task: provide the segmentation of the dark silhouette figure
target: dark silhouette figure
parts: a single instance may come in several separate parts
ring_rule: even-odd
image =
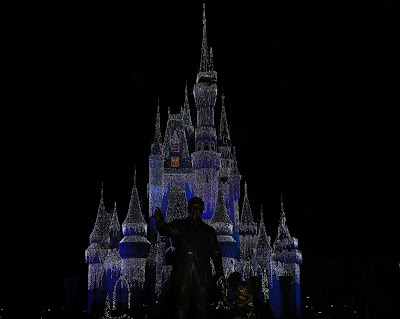
[[[189,216],[182,220],[175,220],[170,223],[164,222],[164,216],[158,206],[154,214],[157,229],[161,235],[170,237],[175,248],[175,255],[171,277],[172,281],[175,285],[175,319],[187,319],[189,306],[192,297],[193,297],[194,309],[199,319],[206,319],[208,315],[209,299],[209,290],[215,282],[212,276],[212,272],[210,262],[210,257],[212,258],[218,280],[219,285],[224,295],[226,290],[226,282],[223,271],[222,262],[222,257],[214,228],[204,223],[200,217],[204,209],[204,203],[199,197],[194,197],[189,200],[188,206]]]

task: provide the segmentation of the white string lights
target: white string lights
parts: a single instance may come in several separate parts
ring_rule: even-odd
[[[159,300],[164,292],[172,271],[172,265],[166,260],[174,254],[169,239],[159,236],[151,223],[155,207],[161,207],[167,221],[186,218],[188,214],[187,203],[190,197],[195,196],[201,197],[205,204],[204,221],[214,227],[221,248],[225,277],[238,270],[246,281],[253,276],[261,276],[262,290],[265,301],[277,292],[278,286],[273,284],[283,276],[291,276],[293,284],[300,284],[300,264],[303,256],[298,248],[298,240],[290,235],[281,199],[281,215],[276,238],[271,248],[271,237],[267,235],[262,208],[260,225],[254,222],[253,213],[249,200],[247,183],[244,184],[243,206],[239,207],[241,175],[239,171],[235,148],[231,142],[223,94],[220,124],[218,135],[214,121],[214,110],[217,99],[217,73],[214,69],[212,50],[208,51],[205,11],[203,7],[203,32],[200,67],[193,90],[197,111],[197,126],[193,127],[186,84],[185,89],[185,102],[178,115],[169,113],[163,140],[160,125],[160,110],[158,105],[155,127],[155,133],[149,158],[149,181],[147,188],[150,223],[149,229],[142,213],[136,183],[136,171],[127,215],[122,224],[123,239],[115,205],[112,214],[107,213],[104,206],[102,189],[95,225],[89,237],[89,246],[84,253],[88,266],[88,290],[100,289],[113,292],[112,299],[112,309],[116,311],[119,303],[117,289],[126,289],[125,307],[129,309],[136,303],[133,291],[143,289],[147,278],[151,278],[149,300]],[[129,316],[112,317],[111,313],[110,296],[106,293],[104,319],[129,319]],[[146,271],[150,271],[152,275],[147,277]]]

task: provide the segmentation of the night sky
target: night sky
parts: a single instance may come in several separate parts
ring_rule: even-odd
[[[280,195],[282,192],[290,235],[297,237],[303,254],[302,275],[302,296],[310,295],[321,309],[327,304],[353,303],[365,310],[365,297],[371,306],[394,304],[394,286],[399,286],[398,212],[399,176],[399,125],[396,107],[399,103],[399,66],[395,25],[397,20],[390,2],[378,4],[330,4],[311,1],[295,3],[281,1],[260,5],[236,1],[206,4],[208,44],[213,47],[215,68],[218,73],[219,96],[223,88],[232,142],[235,147],[243,184],[247,181],[250,201],[256,220],[263,205],[267,233],[275,240],[280,212]],[[3,10],[2,88],[1,119],[2,137],[1,160],[2,174],[2,242],[0,306],[12,308],[21,303],[35,313],[39,309],[63,305],[64,277],[79,277],[81,307],[85,310],[87,270],[84,255],[96,216],[102,180],[106,207],[110,208],[116,200],[121,224],[126,215],[135,164],[143,212],[147,214],[148,157],[153,136],[158,98],[160,102],[162,135],[165,129],[168,107],[177,114],[184,101],[185,80],[191,92],[199,66],[202,28],[202,2],[187,4],[147,1],[140,4],[116,4],[76,2],[33,3],[21,1]],[[189,97],[193,124],[197,117],[192,93]],[[219,126],[221,102],[219,97],[215,108],[216,122]]]

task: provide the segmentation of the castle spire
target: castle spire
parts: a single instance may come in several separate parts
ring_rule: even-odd
[[[291,237],[287,226],[285,213],[283,207],[283,197],[281,192],[281,213],[280,220],[278,228],[278,232],[277,239],[289,238]]]
[[[217,233],[222,235],[232,235],[233,228],[233,224],[229,217],[224,198],[223,197],[222,186],[220,181],[218,184],[218,191],[216,203],[214,213],[210,221],[210,225],[213,226]]]
[[[223,92],[221,96],[222,101],[221,116],[219,133],[219,137],[221,145],[228,146],[230,146],[230,135],[227,121],[225,105],[225,96]]]
[[[203,3],[203,26],[202,45],[201,51],[200,68],[200,72],[206,72],[210,70],[210,66],[209,55],[207,40],[206,22],[205,7],[205,3]]]
[[[110,224],[109,228],[110,236],[110,240],[111,248],[113,249],[118,247],[118,244],[121,239],[121,226],[118,219],[116,202],[114,202],[114,206]]]
[[[184,123],[185,128],[189,134],[193,134],[194,132],[194,126],[193,126],[191,117],[190,112],[188,96],[187,84],[187,80],[185,83],[185,100],[184,105],[182,111],[183,125]]]
[[[113,214],[112,215],[110,225],[109,227],[110,231],[116,232],[120,231],[121,227],[118,219],[117,210],[116,202],[114,202]]]
[[[236,149],[234,145],[233,149],[232,158],[232,169],[231,173],[234,175],[240,175],[239,168],[238,170],[238,165],[236,157]]]
[[[133,235],[140,235],[147,236],[147,224],[142,214],[139,199],[136,183],[136,166],[133,178],[134,182],[133,184],[129,206],[127,215],[122,225],[123,231],[124,236]]]
[[[249,201],[248,196],[247,186],[247,182],[245,182],[245,186],[244,187],[245,191],[243,203],[241,219],[241,223],[243,226],[246,225],[253,223],[254,223],[253,218],[252,212]]]
[[[262,204],[261,206],[261,216],[258,234],[257,243],[257,250],[260,251],[260,249],[263,249],[267,248],[271,249],[270,242],[270,238],[267,234],[264,221],[263,211]]]
[[[103,197],[103,183],[102,181],[101,191],[101,195],[98,210],[94,227],[92,232],[89,237],[89,243],[97,243],[103,246],[107,246],[109,243],[109,230],[110,218],[108,214],[105,209]]]
[[[154,141],[151,147],[151,154],[154,155],[161,155],[162,153],[162,139],[160,125],[160,116],[159,99],[158,101],[157,112],[155,128],[155,132]]]

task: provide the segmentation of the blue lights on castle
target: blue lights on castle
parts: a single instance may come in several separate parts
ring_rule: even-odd
[[[234,148],[231,141],[223,94],[221,100],[222,107],[219,126],[215,125],[214,114],[217,97],[217,73],[214,69],[212,49],[208,50],[205,13],[203,9],[203,30],[200,65],[193,91],[197,114],[196,125],[193,126],[186,86],[184,104],[179,114],[171,114],[169,110],[164,139],[160,127],[160,111],[158,106],[155,127],[155,133],[149,157],[149,181],[147,187],[149,225],[145,219],[140,204],[135,177],[128,211],[121,228],[116,208],[106,212],[102,192],[96,220],[85,255],[88,266],[88,313],[102,313],[104,318],[112,318],[111,311],[117,314],[145,312],[146,307],[155,316],[162,311],[168,292],[174,249],[169,238],[158,235],[152,216],[156,207],[160,207],[168,222],[187,216],[187,203],[191,197],[197,196],[203,199],[206,207],[201,219],[215,228],[223,257],[223,264],[226,277],[237,270],[245,281],[252,276],[260,276],[262,280],[261,298],[268,304],[275,318],[300,318],[300,266],[302,255],[298,248],[298,240],[290,235],[282,205],[277,237],[271,246],[271,237],[267,235],[262,212],[260,223],[255,223],[249,201],[247,184],[244,183],[243,205],[239,209],[239,201],[241,194],[241,178]]]

